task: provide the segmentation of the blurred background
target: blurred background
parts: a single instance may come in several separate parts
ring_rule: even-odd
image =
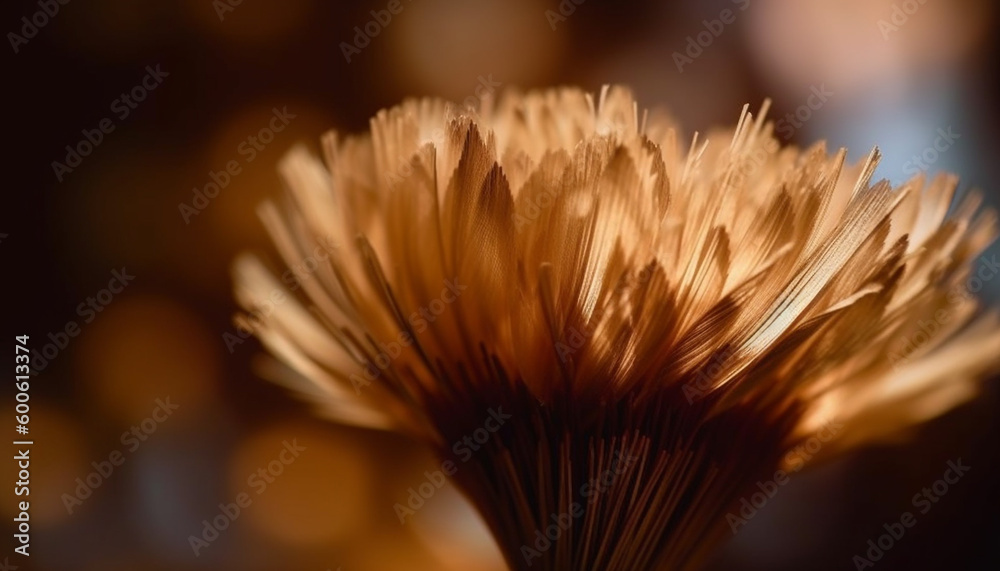
[[[962,193],[979,188],[996,207],[1000,190],[996,3],[986,0],[935,2],[872,0],[728,0],[675,2],[576,0],[365,0],[358,2],[210,0],[161,1],[5,1],[0,22],[8,41],[4,62],[7,185],[0,223],[0,257],[4,270],[6,339],[28,333],[36,372],[31,384],[31,558],[16,555],[8,536],[10,569],[96,569],[495,570],[503,567],[481,523],[448,483],[402,526],[392,508],[440,464],[400,437],[315,421],[305,404],[260,377],[261,346],[234,329],[229,263],[240,250],[273,252],[253,209],[263,199],[281,191],[274,164],[296,142],[313,146],[325,130],[363,131],[373,113],[410,95],[438,95],[461,102],[485,84],[529,88],[573,83],[595,91],[604,83],[628,83],[645,106],[667,106],[688,133],[735,122],[744,103],[755,109],[769,96],[781,138],[804,146],[824,137],[857,160],[878,143],[885,156],[878,175],[897,183],[920,171],[962,173]],[[881,569],[988,569],[1000,562],[996,547],[1000,391],[990,382],[980,399],[920,429],[902,446],[869,449],[794,477],[717,556],[711,569],[843,569],[910,506],[910,496],[942,476],[947,460],[961,459],[973,469],[876,564]],[[14,388],[9,386],[0,405],[3,419],[14,416]],[[0,503],[9,530],[17,499],[12,493]],[[978,293],[991,304],[1000,300],[1000,279]],[[231,522],[224,515],[244,493],[251,500]],[[216,196],[197,198],[213,182],[223,187]],[[3,465],[5,483],[17,476],[12,462]]]

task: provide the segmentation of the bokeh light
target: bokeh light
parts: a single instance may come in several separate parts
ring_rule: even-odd
[[[260,201],[282,197],[276,163],[297,143],[318,151],[322,132],[362,132],[375,112],[408,96],[438,95],[457,102],[476,97],[486,78],[498,89],[574,84],[593,90],[610,81],[630,83],[644,105],[665,105],[689,135],[736,121],[741,106],[772,98],[775,120],[803,105],[812,85],[826,83],[837,95],[783,142],[804,145],[823,138],[861,154],[878,143],[885,157],[880,175],[900,181],[908,159],[932,143],[937,129],[954,126],[963,136],[930,170],[959,170],[965,186],[983,188],[987,204],[1000,205],[998,80],[995,71],[998,7],[988,0],[927,1],[886,39],[878,25],[908,0],[767,0],[694,2],[543,0],[399,0],[402,9],[348,62],[342,50],[390,0],[360,2],[199,0],[174,2],[94,1],[65,3],[9,60],[12,178],[0,228],[0,252],[14,290],[4,322],[30,335],[37,351],[72,320],[82,329],[32,380],[32,520],[41,557],[9,561],[23,569],[241,569],[494,571],[505,567],[482,522],[450,482],[412,519],[401,525],[392,507],[440,461],[400,436],[325,423],[298,396],[261,378],[261,347],[253,338],[228,349],[222,334],[234,332],[231,263],[239,253],[250,249],[278,259],[256,213]],[[879,569],[995,568],[996,517],[1000,391],[989,387],[977,405],[937,420],[914,448],[885,449],[802,480],[723,553],[713,569],[840,569],[849,565],[851,550],[909,499],[896,493],[924,483],[926,456],[964,455],[976,466],[968,483],[970,501],[951,500],[878,564]],[[121,444],[120,433],[149,416],[157,399],[170,397],[181,409],[79,509],[70,514],[61,498]],[[145,66],[160,64],[172,74],[60,182],[51,165],[110,112],[111,101],[142,79]],[[196,558],[187,542],[219,505],[246,490],[254,502],[212,547]],[[683,72],[673,57],[727,7],[741,11]],[[86,322],[76,309],[125,267],[135,281]],[[259,496],[247,479],[279,458],[287,439],[307,447]],[[178,210],[236,160],[241,171],[189,221]],[[269,126],[276,107],[296,116],[253,154],[250,139]],[[41,10],[38,0],[11,3],[5,31],[20,33],[21,19]],[[1000,301],[1000,280],[992,280],[979,295]],[[572,10],[553,30],[548,11]],[[17,504],[7,500],[0,511],[9,521]],[[10,399],[0,402],[0,416],[13,416]],[[801,549],[784,547],[794,537]]]
[[[262,534],[277,541],[299,545],[319,544],[335,540],[348,541],[356,534],[363,534],[369,521],[371,467],[367,463],[365,454],[342,435],[302,422],[289,422],[265,428],[244,441],[234,453],[230,465],[230,484],[234,496],[245,491],[254,503],[246,509],[248,521]]]
[[[197,314],[167,298],[152,296],[133,296],[111,302],[93,322],[81,338],[81,349],[78,353],[80,374],[86,385],[86,393],[98,407],[119,421],[132,423],[147,417],[155,407],[155,399],[170,397],[180,408],[180,414],[209,405],[218,394],[220,369],[220,334],[214,334]]]

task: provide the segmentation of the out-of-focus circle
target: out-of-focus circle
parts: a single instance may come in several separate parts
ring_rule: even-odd
[[[431,93],[440,94],[459,101],[475,96],[483,84],[477,82],[481,76],[506,85],[529,82],[540,78],[556,64],[567,35],[554,32],[545,16],[546,9],[556,9],[556,3],[544,3],[533,0],[481,0],[474,2],[453,2],[445,0],[423,0],[411,4],[404,1],[402,11],[396,15],[387,30],[392,41],[392,55],[402,79],[415,83]],[[367,22],[359,22],[359,27],[364,27]]]
[[[914,0],[828,0],[808,2],[770,0],[756,4],[748,11],[750,44],[760,59],[763,72],[790,89],[807,89],[811,83],[826,82],[831,88],[845,93],[893,83],[902,76],[929,72],[954,62],[964,56],[983,39],[988,30],[993,3],[977,0],[961,0],[953,2],[918,2]]]
[[[373,503],[369,482],[373,476],[365,454],[345,435],[304,422],[289,422],[268,427],[241,443],[230,461],[230,480],[234,498],[245,492],[252,503],[245,510],[248,521],[259,532],[281,543],[301,545],[320,545],[335,539],[342,540],[364,532],[369,525],[369,513]]]
[[[77,353],[79,371],[99,407],[125,422],[134,423],[150,415],[157,406],[157,399],[168,399],[179,407],[178,412],[203,406],[215,398],[220,371],[220,351],[224,346],[220,333],[212,332],[201,318],[183,305],[163,297],[145,295],[129,297],[126,289],[98,312],[90,309],[79,322],[84,330]],[[92,324],[84,322],[92,317]]]
[[[253,103],[238,109],[217,125],[204,154],[205,171],[189,185],[188,200],[192,200],[194,189],[203,191],[217,179],[229,181],[225,188],[220,190],[210,206],[198,215],[199,222],[209,228],[219,244],[229,244],[233,249],[243,248],[250,244],[267,244],[267,237],[256,214],[256,209],[263,200],[281,198],[282,184],[278,174],[278,162],[295,144],[305,144],[315,152],[319,153],[319,136],[336,126],[336,122],[328,112],[300,100],[276,97],[268,101]]]
[[[26,450],[31,462],[28,468],[29,478],[20,480],[18,461],[9,461],[4,471],[5,481],[11,484],[11,500],[2,502],[4,519],[9,522],[20,513],[19,502],[29,501],[29,523],[32,529],[42,529],[64,521],[87,508],[86,504],[92,497],[77,496],[78,478],[84,481],[94,469],[88,462],[93,460],[99,463],[108,460],[106,454],[115,449],[116,442],[107,442],[107,449],[94,452],[102,457],[88,458],[92,451],[82,439],[87,432],[72,416],[53,407],[38,404],[38,400],[29,400],[30,414],[29,433],[14,439],[35,441],[36,445],[14,446],[12,456]],[[14,419],[16,415],[12,405],[3,407],[4,418]],[[80,496],[90,491],[91,496],[105,490],[91,490],[83,485]],[[26,488],[31,495],[16,492],[20,488]],[[25,481],[26,485],[18,485],[18,481]]]

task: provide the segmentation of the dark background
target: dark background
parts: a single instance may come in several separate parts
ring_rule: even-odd
[[[908,177],[908,158],[932,145],[938,128],[962,135],[928,168],[962,173],[961,191],[982,188],[993,205],[998,203],[997,10],[990,1],[927,2],[885,38],[877,23],[892,16],[892,1],[756,1],[744,2],[585,2],[552,29],[545,10],[559,10],[555,0],[402,0],[402,10],[348,64],[340,47],[389,2],[245,1],[220,15],[211,1],[146,2],[72,0],[23,45],[3,48],[7,180],[0,224],[6,339],[26,333],[37,352],[72,319],[82,328],[31,382],[31,558],[9,557],[20,569],[498,569],[497,557],[477,521],[449,485],[403,527],[391,508],[435,461],[398,437],[323,423],[286,391],[261,379],[260,345],[252,339],[228,349],[222,335],[234,332],[229,262],[247,248],[273,252],[253,210],[260,201],[281,191],[274,164],[296,142],[315,147],[318,136],[330,128],[361,131],[376,111],[411,95],[439,95],[459,101],[473,94],[480,76],[524,88],[575,83],[593,91],[609,81],[629,83],[646,106],[666,105],[687,131],[734,123],[744,102],[756,108],[769,96],[777,119],[805,104],[813,86],[825,85],[835,95],[794,132],[793,144],[828,138],[832,146],[849,145],[855,161],[877,142],[886,156],[878,174],[898,183]],[[876,564],[879,569],[987,569],[1000,562],[996,549],[1000,391],[989,382],[981,398],[916,431],[897,446],[869,448],[795,477],[720,554],[712,569],[853,569],[852,558],[911,506],[911,496],[943,475],[948,460],[961,459],[973,469]],[[196,558],[187,539],[247,487],[247,476],[277,457],[282,441],[295,438],[308,449]],[[177,209],[233,159],[244,169],[187,225]],[[51,165],[107,116],[116,128],[59,183]],[[127,459],[70,515],[62,498],[115,449]],[[680,73],[672,56],[729,7],[737,19]],[[137,278],[89,323],[75,309],[123,267]],[[159,397],[180,406],[133,454],[120,440],[121,433],[150,416]],[[155,65],[170,75],[121,121],[110,106]],[[238,146],[268,124],[273,107],[297,115],[249,164]],[[41,10],[36,2],[6,2],[0,16],[2,32],[21,34],[22,20]],[[15,496],[4,483],[3,530],[13,529]],[[13,386],[4,392],[0,418],[13,419]],[[981,295],[992,303],[1000,298],[1000,282],[988,282]],[[14,482],[13,461],[3,469],[5,481]]]

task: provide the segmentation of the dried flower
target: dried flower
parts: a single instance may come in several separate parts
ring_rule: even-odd
[[[275,306],[271,293],[283,287],[258,259],[245,255],[237,263],[239,301],[250,311],[270,302],[274,309],[261,319],[239,318],[297,374],[282,379],[310,393],[328,414],[346,422],[404,432],[463,465],[453,477],[486,520],[511,568],[603,570],[695,567],[730,530],[725,515],[750,484],[789,463],[789,452],[834,418],[839,432],[819,453],[825,456],[886,436],[943,412],[974,395],[977,381],[997,363],[1000,336],[995,315],[973,320],[977,302],[961,292],[972,262],[995,235],[995,216],[972,194],[947,215],[957,181],[950,176],[915,178],[895,190],[886,182],[869,183],[879,157],[877,150],[859,165],[845,165],[845,150],[778,148],[769,123],[744,111],[735,130],[683,148],[669,118],[640,112],[627,89],[605,88],[597,101],[575,88],[503,96],[475,112],[434,100],[408,101],[373,118],[369,135],[323,138],[324,164],[302,149],[292,151],[280,167],[290,192],[285,209],[268,202],[259,211],[287,265],[298,268],[314,252],[330,252],[287,285],[302,292]],[[497,410],[511,417],[492,431],[477,432]]]

